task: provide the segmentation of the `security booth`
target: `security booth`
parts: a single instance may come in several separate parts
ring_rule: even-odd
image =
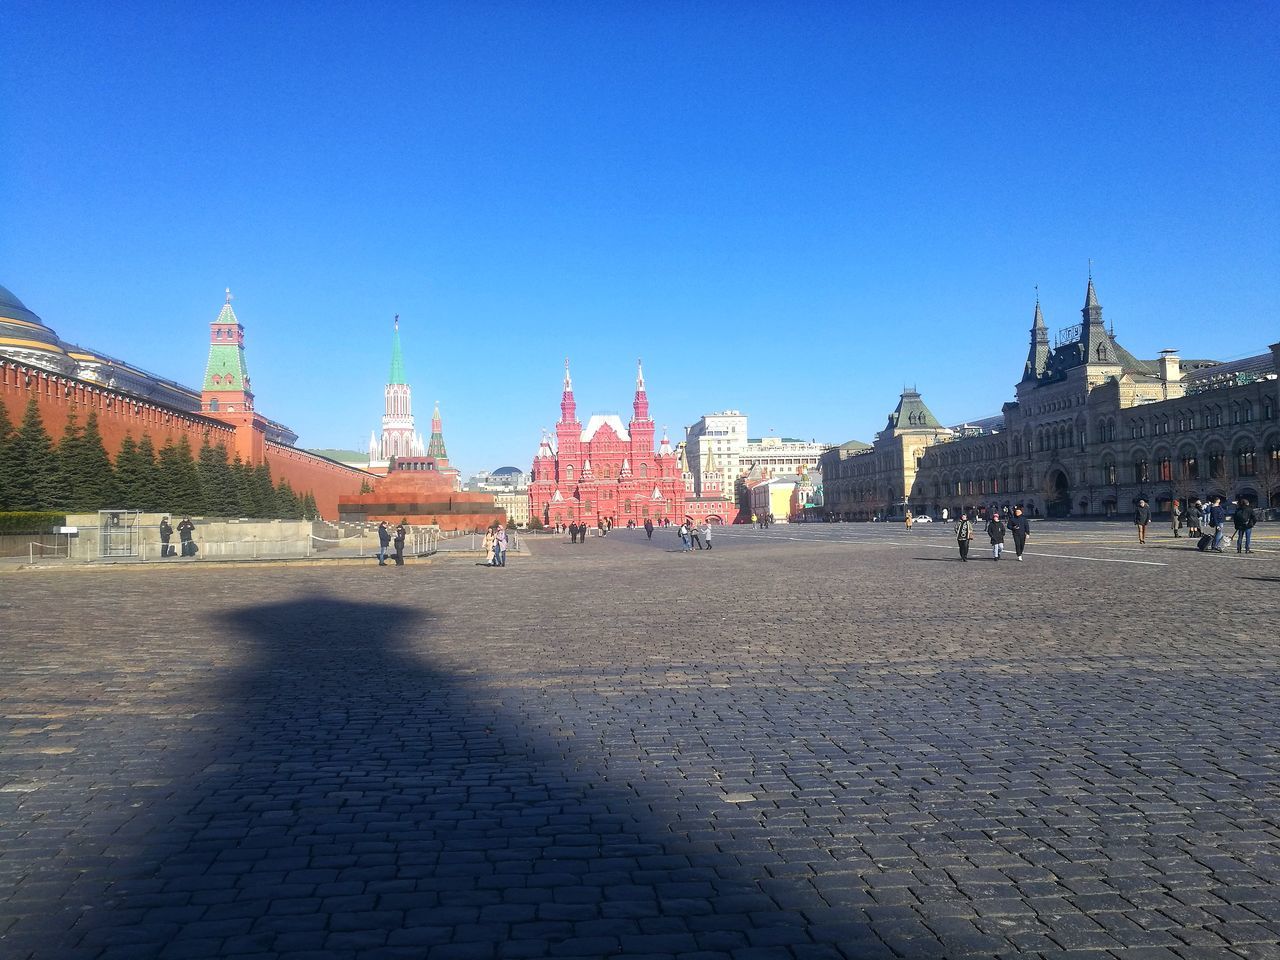
[[[141,511],[133,510],[99,510],[99,556],[103,558],[124,557],[135,557],[140,554],[142,541]]]

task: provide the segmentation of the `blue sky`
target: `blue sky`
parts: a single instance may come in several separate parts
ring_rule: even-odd
[[[0,12],[6,51],[0,67],[0,279],[63,336],[192,385],[202,379],[208,330],[230,285],[245,330],[259,410],[294,427],[305,446],[363,447],[380,417],[393,314],[401,314],[406,364],[423,430],[438,398],[453,461],[467,471],[532,460],[541,430],[557,418],[563,356],[571,356],[580,413],[630,410],[635,357],[644,356],[653,416],[677,436],[702,413],[732,407],[750,414],[751,430],[832,441],[873,438],[904,384],[915,384],[944,423],[997,413],[1021,374],[1037,283],[1051,330],[1078,322],[1090,257],[1104,314],[1131,352],[1149,357],[1165,346],[1220,359],[1258,352],[1280,337],[1280,119],[1280,33],[1274,4],[612,3],[9,3]]]

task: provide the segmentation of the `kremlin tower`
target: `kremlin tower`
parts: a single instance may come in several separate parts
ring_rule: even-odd
[[[405,378],[397,315],[393,324],[392,357],[389,378],[384,390],[384,409],[381,437],[372,431],[368,448],[369,456],[368,470],[373,473],[385,474],[393,457],[420,457],[427,454],[421,433],[415,433],[415,422],[412,410],[411,389]],[[439,430],[438,407],[432,430]]]

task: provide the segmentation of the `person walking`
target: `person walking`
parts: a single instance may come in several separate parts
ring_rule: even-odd
[[[395,565],[400,566],[404,565],[404,549],[407,533],[405,525],[403,522],[397,525],[393,541],[394,551],[393,557]]]
[[[1201,523],[1201,518],[1204,511],[1204,505],[1199,498],[1195,498],[1191,503],[1187,511],[1187,518],[1188,538],[1194,537],[1198,538],[1202,536]]]
[[[908,508],[905,513],[904,521],[906,532],[910,533],[913,525],[913,516],[912,511]]]
[[[703,548],[700,530],[696,524],[691,518],[687,518],[686,523],[689,533],[691,544],[695,546],[700,552]]]
[[[1145,499],[1139,499],[1136,506],[1134,516],[1134,523],[1138,531],[1138,541],[1141,545],[1146,543],[1146,531],[1151,519],[1151,513],[1150,508]]]
[[[648,540],[652,539],[654,528],[652,521],[647,517],[644,521],[644,529]]]
[[[1256,523],[1256,514],[1247,497],[1238,498],[1236,509],[1232,519],[1235,532],[1236,553],[1251,553],[1252,530]]]
[[[712,550],[711,529],[711,525],[709,520],[704,522],[702,530],[703,539],[707,550]]]
[[[494,537],[494,565],[500,567],[505,567],[505,563],[508,544],[508,537],[506,529],[499,525]]]
[[[379,549],[376,555],[378,560],[378,565],[385,566],[387,557],[388,550],[392,537],[386,521],[381,521],[377,529],[379,541]]]
[[[1171,529],[1174,538],[1181,538],[1180,531],[1182,527],[1181,506],[1179,499],[1174,499],[1171,504],[1171,517],[1170,521]]]
[[[1003,551],[1006,532],[1006,525],[1001,521],[999,513],[993,513],[991,519],[985,527],[992,546],[993,560],[998,561]]]
[[[1226,517],[1225,509],[1223,508],[1221,496],[1214,496],[1209,514],[1212,528],[1214,533],[1213,538],[1212,551],[1221,553]]]
[[[967,562],[970,544],[973,538],[973,525],[965,513],[962,513],[955,527],[957,541],[961,562]]]
[[[1008,524],[1008,529],[1012,536],[1015,548],[1016,558],[1019,562],[1023,561],[1023,553],[1029,532],[1030,520],[1025,516],[1021,506],[1016,506]]]
[[[182,557],[194,557],[198,549],[194,541],[194,524],[189,517],[184,517],[177,527],[181,544],[181,553]]]
[[[170,523],[168,516],[163,516],[159,526],[159,532],[162,550],[161,553],[162,558],[166,558],[174,555],[170,542],[174,529]]]

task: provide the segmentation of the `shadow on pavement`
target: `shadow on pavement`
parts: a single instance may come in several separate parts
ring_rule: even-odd
[[[555,717],[520,717],[481,683],[445,674],[423,658],[431,643],[422,609],[314,598],[239,610],[217,625],[232,645],[252,645],[233,674],[201,680],[209,710],[196,717],[197,741],[171,745],[156,767],[170,786],[154,791],[121,789],[118,803],[140,808],[111,827],[109,836],[68,837],[62,846],[81,845],[69,863],[106,883],[106,902],[66,897],[66,883],[52,882],[40,923],[17,923],[0,943],[7,958],[120,958],[233,956],[319,958],[469,958],[533,956],[890,957],[895,955],[862,924],[801,910],[756,876],[750,858],[677,834],[659,811],[677,801],[602,785],[568,747],[542,727]]]

